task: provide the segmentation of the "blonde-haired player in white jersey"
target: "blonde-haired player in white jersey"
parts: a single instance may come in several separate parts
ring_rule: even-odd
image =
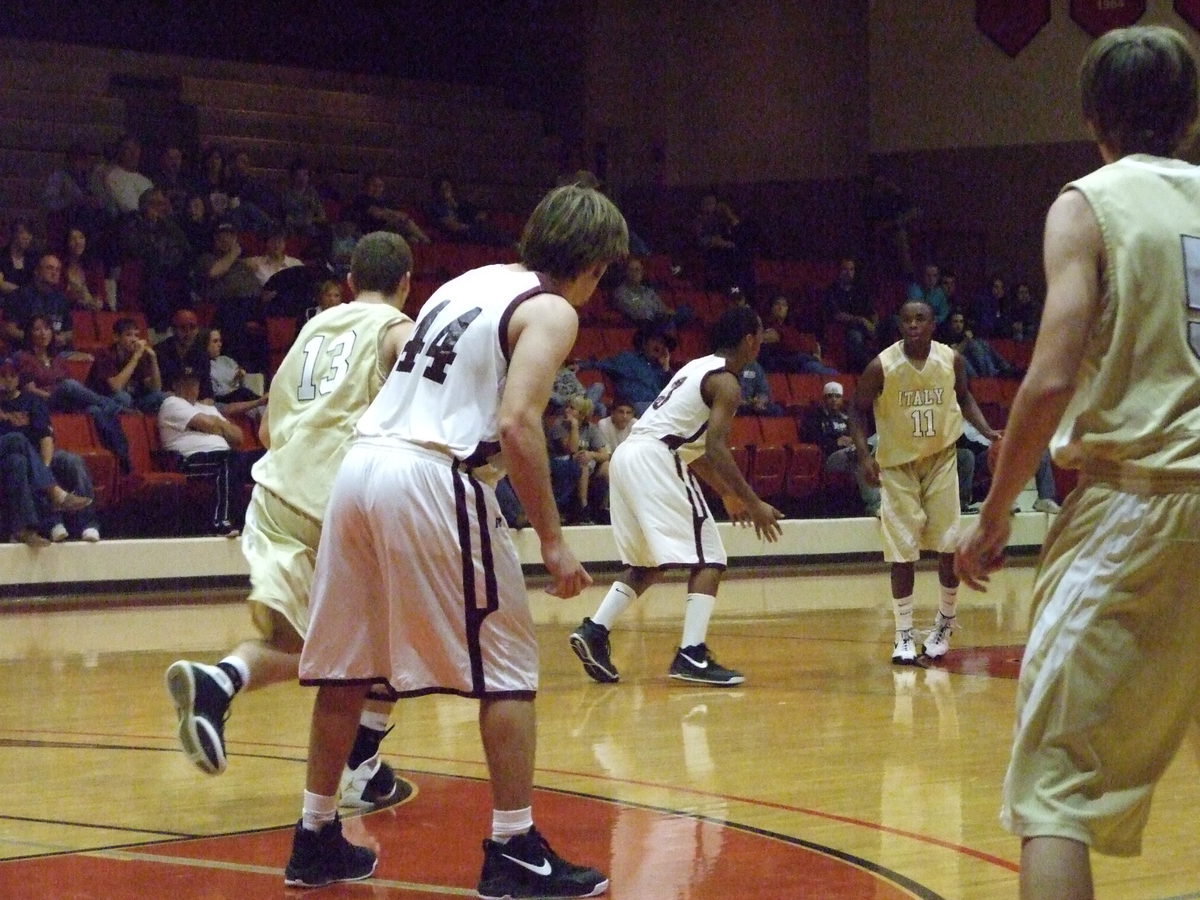
[[[912,299],[902,306],[898,315],[902,338],[873,358],[859,379],[850,413],[850,433],[856,446],[862,478],[881,487],[880,521],[885,561],[890,562],[895,629],[892,663],[913,666],[919,661],[913,630],[915,564],[924,548],[939,552],[940,607],[922,648],[931,660],[943,656],[949,648],[949,632],[955,626],[958,579],[952,570],[960,511],[956,444],[962,433],[964,416],[991,441],[1000,435],[990,427],[969,390],[964,359],[951,347],[932,339],[935,325],[933,308],[925,299]],[[874,457],[869,451],[864,421],[873,412],[878,442]]]
[[[534,701],[538,684],[537,644],[520,562],[497,503],[492,483],[504,464],[539,541],[554,596],[572,597],[592,581],[564,541],[552,491],[542,417],[555,377],[577,336],[577,308],[588,301],[609,263],[628,254],[628,230],[613,203],[595,190],[565,185],[546,194],[525,224],[518,264],[485,266],[450,281],[431,296],[383,389],[361,421],[334,485],[314,582],[311,623],[301,662],[301,682],[320,686],[314,708],[303,811],[285,874],[285,883],[306,886],[367,878],[375,871],[375,853],[345,841],[335,817],[338,777],[369,685],[385,685],[402,697],[446,692],[479,700],[480,730],[490,774],[494,807],[477,893],[482,898],[597,896],[607,888],[607,878],[593,868],[571,864],[552,852],[533,824],[532,787],[536,741]]]
[[[1200,546],[1200,169],[1172,157],[1197,120],[1197,64],[1184,37],[1165,27],[1139,27],[1110,31],[1088,49],[1081,70],[1083,109],[1106,165],[1065,187],[1047,212],[1044,245],[1047,297],[1031,365],[1014,401],[992,485],[975,528],[963,536],[956,568],[969,586],[982,587],[1001,560],[1009,535],[1008,510],[1049,442],[1056,463],[1079,470],[1079,482],[1047,537],[1033,589],[1035,618],[1021,667],[1014,748],[1004,788],[1002,822],[1022,839],[1021,897],[1066,900],[1094,897],[1089,848],[1117,856],[1138,854],[1153,790],[1200,706],[1200,599],[1197,595]]]
[[[634,425],[629,437],[616,449],[610,462],[610,506],[617,549],[627,568],[611,587],[595,613],[574,631],[568,641],[590,677],[605,684],[620,680],[611,658],[610,631],[617,617],[670,567],[690,570],[681,641],[668,671],[672,679],[729,687],[744,682],[742,673],[719,665],[707,647],[707,631],[727,555],[696,476],[700,476],[720,493],[734,520],[753,523],[758,535],[773,543],[781,533],[778,510],[761,500],[741,475],[729,449],[729,430],[741,400],[740,371],[757,357],[762,341],[762,323],[750,307],[733,307],[712,328],[713,353],[684,364]]]
[[[309,595],[317,550],[334,475],[352,439],[354,424],[378,392],[412,329],[412,320],[401,311],[409,292],[412,253],[402,237],[378,231],[362,238],[353,252],[349,281],[355,300],[323,311],[305,324],[274,376],[260,434],[267,452],[252,470],[256,483],[247,512],[242,544],[250,569],[252,618],[262,637],[240,644],[215,666],[180,660],[169,666],[165,679],[179,716],[179,739],[190,760],[207,774],[221,774],[227,767],[223,723],[236,693],[297,679],[301,647],[309,625]],[[356,744],[348,756],[340,795],[343,806],[372,807],[397,802],[413,790],[378,757],[378,746],[386,730],[391,700],[375,703],[363,714]]]

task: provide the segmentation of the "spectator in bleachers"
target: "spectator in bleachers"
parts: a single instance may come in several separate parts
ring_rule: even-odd
[[[743,367],[739,375],[741,386],[742,400],[737,413],[744,415],[780,416],[785,414],[784,408],[773,400],[766,371],[757,360],[752,360]]]
[[[324,253],[328,254],[330,243],[330,228],[326,209],[312,181],[310,168],[304,160],[296,158],[289,165],[287,182],[281,193],[280,202],[284,222],[290,233],[314,239],[319,243]]]
[[[971,423],[965,421],[963,434],[959,441],[960,497],[971,499],[975,480],[974,475],[975,471],[987,471],[987,452],[992,442],[981,434]],[[1050,453],[1048,449],[1043,453],[1034,477],[1035,489],[1037,497],[1032,505],[1032,511],[1055,514],[1062,511],[1057,499],[1057,490]],[[968,451],[970,462],[965,465],[964,450]],[[964,469],[970,469],[970,475],[964,479],[963,474]],[[964,508],[968,501],[964,500]]]
[[[101,395],[71,376],[63,355],[52,347],[54,333],[49,318],[37,314],[29,321],[25,336],[25,349],[14,356],[20,372],[20,385],[22,390],[45,401],[52,412],[73,412],[86,411],[92,418],[101,441],[117,458],[124,472],[128,472],[130,464],[128,444],[118,418],[122,406],[113,397]]]
[[[912,300],[922,300],[929,304],[933,310],[935,326],[940,326],[946,319],[950,312],[949,304],[941,282],[941,274],[940,267],[935,262],[927,262],[923,268],[921,280],[910,283],[907,289],[907,299]]]
[[[579,469],[579,473],[574,506],[570,509],[574,524],[594,524],[601,520],[607,499],[607,466],[610,454],[604,439],[592,421],[593,407],[591,400],[584,396],[576,396],[571,398],[564,410],[564,419],[576,423],[578,442],[573,458]]]
[[[62,261],[62,268],[59,286],[74,308],[89,310],[98,310],[106,307],[105,267],[98,256],[90,252],[87,234],[81,227],[73,226],[67,232]]]
[[[170,216],[170,203],[161,189],[151,188],[143,192],[138,204],[138,213],[126,220],[121,229],[119,242],[122,260],[137,262],[142,270],[137,298],[120,298],[123,304],[130,303],[140,307],[152,328],[165,332],[175,310],[187,303],[187,268],[192,256],[191,247],[185,234]]]
[[[567,359],[557,373],[551,394],[552,398],[565,408],[571,400],[577,397],[586,397],[591,402],[596,414],[602,416],[608,413],[603,401],[605,387],[603,383],[598,382],[586,387],[577,376],[580,365],[579,360]]]
[[[285,269],[304,265],[301,261],[286,254],[287,228],[281,224],[273,224],[266,232],[263,254],[246,259],[261,285],[265,285],[275,274]]]
[[[804,335],[789,319],[789,300],[785,294],[777,294],[772,300],[768,314],[764,321],[763,343],[760,349],[759,360],[766,371],[824,374],[837,374],[837,370],[825,364],[821,358],[820,344]]]
[[[207,351],[208,365],[207,373],[212,385],[214,401],[226,417],[230,418],[245,415],[256,423],[261,420],[268,399],[266,395],[259,395],[245,384],[246,372],[234,359],[223,354],[223,339],[219,329],[212,328],[202,340]]]
[[[239,215],[246,220],[246,227],[256,230],[268,229],[271,224],[282,220],[283,212],[278,194],[267,182],[253,174],[251,157],[247,151],[241,150],[234,153],[226,172],[226,187],[231,199],[231,204]]]
[[[150,414],[156,414],[165,397],[156,353],[147,338],[141,334],[136,319],[120,318],[113,325],[114,339],[111,346],[98,352],[88,375],[88,387],[101,396],[112,397],[125,409],[133,409]]]
[[[212,252],[202,255],[197,262],[197,280],[201,287],[202,296],[217,307],[215,323],[226,337],[230,352],[251,371],[265,372],[267,367],[267,342],[262,287],[253,268],[242,254],[238,233],[232,223],[220,222],[214,233]]]
[[[178,372],[185,368],[197,373],[200,383],[200,398],[207,400],[214,398],[214,386],[209,376],[210,355],[202,335],[198,316],[192,309],[184,308],[176,311],[172,319],[171,334],[153,346],[157,356],[160,375],[163,384],[168,385],[173,383]]]
[[[486,211],[459,200],[452,181],[444,175],[432,180],[432,198],[429,209],[430,219],[448,240],[495,246],[506,246],[512,244],[512,240],[500,230],[493,226]]]
[[[727,202],[719,201],[715,193],[709,192],[701,198],[699,210],[692,225],[694,239],[704,258],[706,274],[706,285],[709,289],[726,290],[735,286],[748,296],[753,295],[755,290],[753,259],[759,243],[755,231],[737,215]]]
[[[939,339],[955,349],[964,359],[969,377],[1016,377],[1021,373],[998,353],[994,349],[987,341],[973,336],[967,325],[965,315],[960,310],[951,313],[943,327]]]
[[[1041,305],[1036,301],[1028,284],[1023,282],[1016,285],[1014,299],[1006,314],[1005,328],[1008,336],[1017,341],[1031,341],[1035,339],[1041,316]]]
[[[572,184],[604,192],[604,184],[597,175],[590,170],[581,168],[574,171],[562,174],[556,180],[557,187]],[[644,257],[649,256],[653,252],[647,243],[627,221],[629,228],[629,248],[631,256]]]
[[[192,180],[191,191],[204,197],[211,213],[217,219],[226,219],[231,207],[231,199],[226,183],[224,152],[218,145],[210,145],[202,151],[197,172]]]
[[[73,341],[73,322],[71,314],[71,303],[59,287],[62,275],[62,265],[58,257],[50,253],[42,253],[37,260],[31,281],[5,298],[5,317],[4,328],[7,337],[15,347],[25,343],[25,327],[34,316],[44,316],[50,323],[53,330],[52,348],[55,352],[70,349]]]
[[[608,450],[610,456],[616,449],[630,434],[634,423],[637,421],[632,403],[622,398],[618,398],[615,402],[608,417],[601,418],[596,427]]]
[[[301,308],[297,315],[297,332],[311,318],[319,312],[345,302],[345,296],[340,282],[333,279],[326,279],[320,281],[315,285],[312,296]]]
[[[46,534],[56,543],[69,535],[62,519],[62,513],[78,514],[90,507],[93,501],[92,485],[85,466],[77,455],[55,450],[49,410],[41,398],[21,390],[18,366],[12,358],[0,359],[0,463],[4,484],[3,502],[7,528],[12,540],[35,546],[47,544]],[[94,519],[89,516],[73,522],[79,532],[91,528],[87,540],[99,540]],[[60,484],[51,466],[56,455],[60,457],[59,468],[71,490]]]
[[[949,308],[952,312],[957,309],[961,309],[965,312],[963,300],[958,291],[958,280],[956,274],[953,270],[943,267],[940,276],[940,284]]]
[[[151,174],[154,186],[162,190],[171,205],[172,214],[179,217],[184,211],[187,198],[191,192],[190,187],[190,180],[184,170],[184,155],[182,149],[174,144],[166,144],[159,153],[157,169]]]
[[[7,244],[0,254],[0,296],[11,294],[32,280],[35,261],[33,257],[33,233],[26,219],[16,218],[10,224]]]
[[[190,249],[192,262],[211,249],[215,221],[208,207],[206,198],[202,194],[190,192],[185,199],[181,211],[173,218],[185,236]]]
[[[661,326],[665,328],[683,327],[695,319],[695,312],[685,305],[676,310],[665,302],[654,288],[644,282],[644,263],[640,258],[630,257],[625,265],[623,278],[613,291],[613,303],[631,324],[638,326]]]
[[[244,437],[241,427],[231,422],[213,405],[199,402],[200,379],[197,372],[184,368],[176,374],[171,393],[163,401],[157,417],[160,436],[164,449],[179,455],[181,471],[190,476],[211,477],[215,485],[214,505],[208,526],[212,533],[231,538],[239,536],[232,508],[233,490],[241,468],[233,451],[242,445]]]
[[[834,282],[826,289],[823,299],[824,315],[827,323],[835,322],[843,326],[845,335],[845,357],[848,368],[855,373],[861,372],[877,352],[876,337],[878,326],[878,316],[868,291],[858,278],[856,261],[848,256],[839,260],[839,273]]]
[[[985,339],[1003,335],[1003,314],[1008,305],[1007,298],[1006,283],[1003,277],[997,274],[990,278],[987,289],[977,294],[969,312],[968,320],[974,334]]]
[[[562,518],[567,521],[573,521],[576,515],[575,505],[580,474],[580,464],[574,459],[580,443],[580,421],[576,413],[567,414],[567,408],[551,398],[543,413],[543,426],[549,462],[551,482],[556,505]]]
[[[674,345],[674,339],[657,327],[644,327],[635,331],[633,348],[604,359],[594,361],[581,365],[602,371],[612,379],[616,396],[623,398],[632,404],[636,413],[640,416],[650,404],[667,385],[672,371],[670,355]]]
[[[363,177],[361,194],[357,195],[342,217],[354,221],[362,235],[378,231],[388,231],[400,234],[410,243],[428,243],[430,239],[409,214],[386,196],[384,179],[376,173],[368,173]]]
[[[53,221],[58,235],[63,233],[62,229],[77,226],[92,231],[97,231],[105,226],[108,220],[106,199],[103,193],[98,193],[91,177],[94,168],[89,151],[81,144],[76,143],[68,147],[66,153],[66,165],[50,175],[42,192],[41,207],[46,212],[48,224]]]
[[[881,499],[879,487],[869,484],[861,473],[853,440],[849,432],[849,419],[844,407],[844,388],[840,383],[831,381],[824,385],[822,401],[811,409],[802,421],[801,434],[803,441],[818,445],[825,459],[823,465],[825,472],[837,472],[850,474],[854,477],[867,515],[873,516],[878,515]]]
[[[141,148],[140,142],[132,135],[126,134],[119,139],[116,149],[116,155],[112,165],[105,176],[105,185],[108,196],[118,215],[130,214],[139,211],[142,194],[153,186],[151,180],[140,172]]]

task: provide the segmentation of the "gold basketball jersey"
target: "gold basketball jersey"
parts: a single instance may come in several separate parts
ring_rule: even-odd
[[[1086,345],[1077,388],[1051,444],[1053,459],[1062,466],[1079,468],[1131,486],[1200,479],[1200,168],[1179,161],[1135,154],[1105,166],[1063,188],[1079,190],[1088,201],[1098,221],[1104,244],[1105,261],[1099,317]]]
[[[903,341],[898,341],[878,354],[883,370],[883,386],[874,403],[874,414],[879,440],[875,458],[881,467],[899,466],[936,453],[957,442],[963,430],[963,419],[955,391],[955,351],[947,345],[933,340],[927,360],[918,369],[903,351]]]
[[[322,521],[336,472],[354,436],[354,426],[379,391],[388,372],[381,371],[380,346],[385,333],[393,324],[411,320],[390,304],[356,301],[327,309],[306,322],[272,380],[267,411],[272,446],[252,470],[254,480],[315,520]]]

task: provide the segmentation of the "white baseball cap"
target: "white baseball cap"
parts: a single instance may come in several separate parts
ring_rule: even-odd
[[[839,396],[843,396],[844,391],[842,385],[838,382],[830,382],[825,384],[823,390],[823,395],[828,395],[833,394]]]

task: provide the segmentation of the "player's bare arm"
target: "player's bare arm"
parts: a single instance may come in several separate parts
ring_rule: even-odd
[[[741,390],[737,376],[727,371],[721,371],[707,377],[702,386],[702,396],[711,409],[708,427],[705,436],[705,452],[702,458],[707,461],[708,474],[716,476],[716,482],[709,483],[720,492],[724,484],[726,492],[721,496],[735,498],[741,505],[746,516],[754,525],[757,536],[771,542],[777,541],[782,533],[777,520],[783,517],[783,513],[757,496],[739,471],[729,448],[729,437],[733,419],[741,399]],[[732,505],[731,514],[740,519],[736,504],[727,503],[727,507]],[[705,478],[705,466],[694,470]]]
[[[591,583],[591,579],[563,539],[561,523],[551,488],[547,450],[542,425],[542,414],[551,394],[554,378],[575,341],[578,325],[576,313],[564,299],[556,295],[543,294],[523,302],[511,316],[508,333],[510,360],[499,412],[499,435],[511,482],[540,541],[543,561],[555,582],[548,592],[563,598],[573,596]]]
[[[964,416],[984,437],[991,441],[998,440],[1001,434],[990,426],[969,389],[969,382],[966,372],[966,364],[964,358],[957,351],[954,357],[955,379],[955,391],[957,400]]]
[[[871,453],[867,442],[866,423],[873,408],[874,401],[882,391],[883,381],[882,364],[877,356],[868,365],[858,380],[855,394],[848,408],[848,430],[855,447],[858,464],[867,482],[877,486],[880,482],[879,467]]]
[[[969,586],[982,590],[989,572],[997,568],[1010,533],[1008,512],[1024,484],[1031,478],[1076,388],[1080,364],[1088,337],[1099,314],[1104,260],[1103,241],[1094,213],[1082,193],[1072,190],[1059,195],[1047,214],[1044,244],[1047,296],[1031,364],[1014,400],[991,487],[975,527],[965,535],[956,554],[955,569]]]

